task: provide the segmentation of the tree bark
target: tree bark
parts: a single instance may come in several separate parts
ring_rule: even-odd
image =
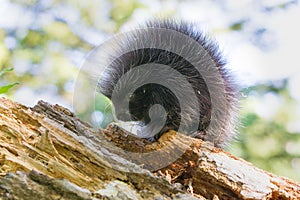
[[[34,107],[30,108],[4,98],[0,98],[0,195],[2,199],[300,199],[300,184],[283,177],[277,176],[257,168],[245,161],[235,157],[220,149],[213,147],[210,143],[171,131],[165,134],[156,142],[149,142],[148,140],[136,138],[113,123],[105,130],[94,130],[91,125],[82,121],[66,108],[41,101]]]

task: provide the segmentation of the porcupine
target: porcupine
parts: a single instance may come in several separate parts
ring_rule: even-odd
[[[159,104],[166,110],[166,116],[157,117],[156,122],[165,121],[163,127],[153,136],[147,138],[157,140],[161,135],[169,130],[173,130],[177,131],[183,119],[186,127],[194,126],[197,129],[191,132],[188,128],[183,130],[184,133],[204,140],[211,141],[216,147],[225,147],[230,140],[236,136],[236,116],[238,104],[238,88],[230,71],[226,66],[226,61],[222,56],[217,43],[201,31],[196,28],[193,24],[185,22],[176,22],[173,20],[153,20],[140,27],[143,31],[137,30],[131,35],[127,37],[117,46],[120,56],[113,60],[106,69],[98,85],[100,92],[112,100],[114,106],[117,119],[123,121],[134,121],[143,126],[149,124],[152,119],[149,115],[150,109],[153,105]],[[191,86],[195,96],[191,95],[185,95],[185,110],[188,114],[182,115],[182,107],[179,102],[178,98],[171,89],[164,85],[149,82],[139,87],[128,97],[124,93],[125,88],[132,87],[134,83],[143,80],[154,79],[159,78],[165,79],[171,83],[176,85],[175,90],[180,93],[185,91]],[[134,75],[128,77],[121,81],[121,84],[117,85],[118,81],[126,74],[133,71],[136,67],[151,63],[170,67],[180,73],[186,79],[188,84],[181,82],[175,82],[179,79],[173,75],[169,77],[164,76],[160,77],[164,69],[143,73],[138,70]],[[152,29],[170,30],[188,37],[203,48],[198,52],[194,52],[192,44],[177,44],[180,39],[172,36],[166,40],[161,39],[163,35],[150,35]],[[219,78],[210,75],[210,77],[204,77],[190,61],[191,59],[205,68],[212,68],[219,74]],[[219,94],[210,94],[205,78],[211,80],[209,84],[214,84],[213,88],[222,85],[225,89]],[[171,45],[179,50],[182,48],[189,52],[190,59],[189,60],[167,49]],[[212,106],[216,109],[216,123],[209,132],[207,131],[212,119]],[[129,113],[117,106],[127,98],[129,98]],[[136,48],[130,51],[127,45],[138,46],[143,46],[146,40],[153,44],[153,47]],[[211,95],[225,96],[221,102],[216,101],[216,105],[212,105]],[[155,48],[155,44],[165,43],[165,48]],[[160,107],[151,111],[160,116]],[[198,109],[194,108],[196,102]],[[198,120],[193,120],[196,115]],[[114,93],[116,98],[112,98]]]

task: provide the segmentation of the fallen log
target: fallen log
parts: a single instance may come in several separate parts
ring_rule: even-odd
[[[277,176],[257,168],[251,164],[224,151],[214,147],[209,143],[171,131],[165,134],[156,142],[152,143],[146,140],[134,137],[113,123],[105,130],[94,130],[92,126],[81,120],[66,108],[41,101],[32,108],[27,107],[4,98],[0,98],[0,197],[4,199],[110,199],[300,199],[300,184],[283,177]]]

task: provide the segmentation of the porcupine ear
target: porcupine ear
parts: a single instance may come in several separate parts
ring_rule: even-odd
[[[224,58],[217,42],[213,38],[209,37],[207,33],[198,30],[200,29],[194,25],[194,24],[182,21],[176,21],[172,19],[165,19],[161,20],[151,20],[146,23],[146,27],[157,28],[163,28],[173,30],[184,34],[198,42],[209,55],[214,62],[217,68],[222,79],[225,90],[224,90],[226,102],[224,105],[226,106],[221,109],[224,109],[226,113],[226,120],[218,119],[216,120],[220,121],[217,128],[219,128],[223,134],[215,135],[207,135],[207,137],[200,135],[200,138],[212,141],[216,146],[221,147],[226,147],[230,141],[236,137],[237,130],[236,130],[239,124],[237,117],[237,114],[239,107],[238,101],[240,97],[239,94],[239,87],[235,79],[231,70],[226,67],[227,62]],[[221,106],[215,106],[218,108]],[[194,135],[197,136],[197,134]]]

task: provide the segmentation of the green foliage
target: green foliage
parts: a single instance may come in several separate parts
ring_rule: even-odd
[[[111,18],[115,21],[117,25],[116,30],[118,30],[121,25],[122,25],[129,20],[133,13],[137,8],[146,7],[141,3],[140,3],[136,0],[111,0],[112,4],[112,8],[110,12],[110,14]]]
[[[8,92],[9,90],[10,89],[16,85],[20,84],[18,82],[14,82],[16,83],[9,84],[2,86],[0,86],[0,94],[3,94]],[[4,69],[0,70],[0,77],[7,73],[8,72],[13,71],[13,68],[2,68]]]
[[[7,93],[9,89],[13,87],[14,86],[20,84],[17,82],[15,83],[4,86],[0,86],[0,94]]]
[[[2,68],[4,69],[0,70],[0,77],[4,75],[4,74],[8,72],[13,71],[13,68]]]
[[[292,132],[288,130],[288,124],[294,118],[292,110],[296,110],[297,102],[291,98],[287,89],[288,81],[283,79],[281,82],[261,84],[254,86],[243,91],[246,97],[242,102],[242,108],[244,108],[241,113],[241,127],[239,131],[240,134],[236,141],[233,145],[230,150],[232,153],[245,159],[257,166],[271,172],[288,177],[296,180],[300,180],[300,174],[296,172],[300,167],[299,163],[300,151],[300,134],[296,132]],[[268,95],[280,99],[283,103],[276,108],[274,106],[274,114],[271,119],[259,115],[256,110],[258,107],[262,109],[263,107],[259,106],[262,100],[261,99]],[[273,103],[266,101],[271,105]],[[263,110],[258,110],[259,112]]]

